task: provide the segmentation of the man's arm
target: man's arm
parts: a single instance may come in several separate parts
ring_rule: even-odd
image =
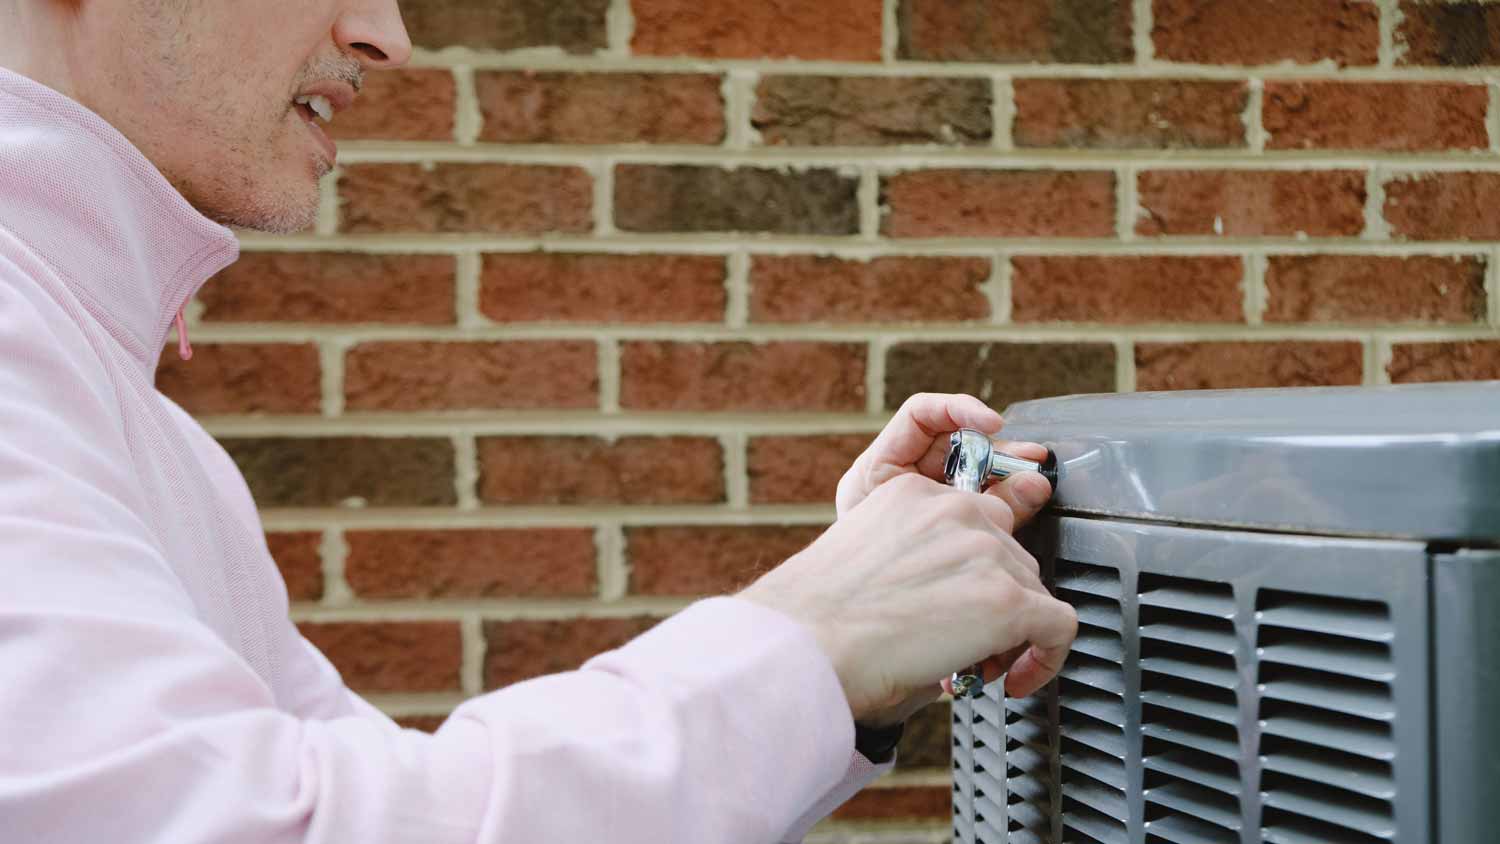
[[[701,602],[620,649],[594,658],[580,671],[532,680],[467,702],[432,736],[367,717],[301,718],[277,708],[270,690],[249,665],[202,623],[144,520],[111,392],[83,341],[0,260],[0,597],[0,810],[8,839],[35,841],[399,842],[609,841],[759,844],[777,840],[846,770],[853,739],[852,716],[834,669],[807,628],[771,609],[733,597]]]

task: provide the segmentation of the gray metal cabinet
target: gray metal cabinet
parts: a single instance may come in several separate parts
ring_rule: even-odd
[[[1071,398],[1021,404],[1009,410],[1006,436],[1048,443],[1062,462],[1055,506],[1023,538],[1042,562],[1050,588],[1079,611],[1079,638],[1060,678],[1032,699],[1002,699],[995,683],[979,698],[954,702],[954,835],[965,844],[1013,842],[1476,842],[1500,838],[1500,549],[1500,384],[1408,388],[1200,393]]]

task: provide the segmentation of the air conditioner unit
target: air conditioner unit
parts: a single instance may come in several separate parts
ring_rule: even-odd
[[[1076,644],[1059,678],[1034,698],[1004,699],[996,683],[954,703],[954,837],[965,844],[1038,842],[1299,844],[1500,841],[1500,383],[1384,388],[1243,391],[1077,397],[1021,403],[1008,410],[1005,437],[1047,443],[1060,461],[1056,502],[1022,539],[1040,560],[1049,589],[1076,607],[1080,623]]]

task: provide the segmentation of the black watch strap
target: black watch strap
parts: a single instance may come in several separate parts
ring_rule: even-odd
[[[904,722],[882,728],[867,727],[855,722],[855,749],[872,763],[882,764],[891,760],[904,731]]]

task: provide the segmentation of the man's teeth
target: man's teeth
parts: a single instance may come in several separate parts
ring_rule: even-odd
[[[332,122],[334,112],[331,103],[326,97],[319,95],[303,95],[296,98],[295,103],[308,105],[324,122]]]

